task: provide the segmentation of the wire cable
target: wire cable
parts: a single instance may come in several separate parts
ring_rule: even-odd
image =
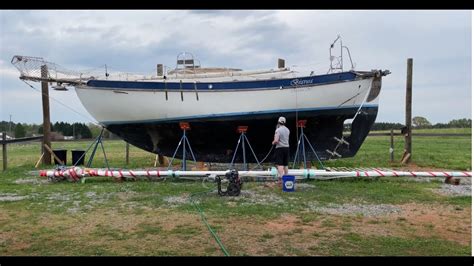
[[[23,82],[33,89],[41,94],[46,96],[51,99],[70,110],[86,119],[96,125],[102,127],[104,126],[100,124],[95,121],[92,120],[88,117],[72,108],[64,104],[60,101],[49,95],[47,95],[24,80],[22,80]]]

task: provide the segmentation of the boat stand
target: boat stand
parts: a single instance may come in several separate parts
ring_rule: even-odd
[[[90,157],[87,163],[87,167],[90,167],[91,165],[99,144],[101,145],[101,148],[103,152],[105,161],[107,168],[107,169],[111,170],[110,169],[103,144],[102,140],[103,136],[103,131],[104,133],[105,128],[103,127],[99,135],[94,141],[88,148],[80,158],[79,158],[74,166],[81,160],[94,144],[95,144],[94,148]]]
[[[180,141],[179,142],[177,147],[168,166],[168,170],[169,170],[180,146],[183,142],[183,146],[182,150],[183,154],[182,159],[182,171],[186,171],[186,144],[188,145],[189,149],[195,163],[196,163],[196,160],[190,144],[188,139],[186,135],[186,130],[190,130],[190,126],[189,123],[185,122],[180,122],[179,124],[181,129],[183,130],[183,135]]]
[[[242,148],[243,158],[243,164],[244,170],[248,171],[248,167],[246,159],[246,155],[245,142],[247,143],[258,165],[258,166],[262,167],[253,150],[245,133],[247,132],[248,126],[238,126],[237,131],[240,135],[233,157],[231,163],[230,161],[229,169],[233,169],[234,167],[234,162],[237,152],[239,148],[239,144],[241,144]]]
[[[307,143],[318,160],[323,170],[324,166],[321,161],[315,150],[306,136],[303,129],[305,128],[307,120],[298,120],[298,128],[300,128],[300,136],[298,142],[297,150],[296,151],[292,168],[294,169],[295,167],[296,162],[299,156],[299,152],[301,149],[303,158],[304,164],[305,169],[307,169],[306,153],[305,146],[305,141],[306,139]]]

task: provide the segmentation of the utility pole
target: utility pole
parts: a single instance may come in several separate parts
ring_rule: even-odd
[[[408,163],[411,159],[412,149],[412,81],[413,63],[413,59],[408,57],[407,64],[407,70],[406,93],[406,123],[407,131],[405,135],[405,155],[403,161],[404,163]]]
[[[51,148],[50,133],[51,129],[50,127],[51,123],[50,121],[49,98],[49,93],[48,82],[42,80],[41,84],[42,94],[43,119],[43,143]],[[45,149],[43,144],[42,148],[44,154],[43,159],[43,164],[47,165],[51,165],[51,154]],[[41,76],[46,79],[48,76],[48,70],[46,65],[41,65]]]

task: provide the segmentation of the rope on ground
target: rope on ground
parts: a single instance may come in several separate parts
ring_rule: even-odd
[[[202,210],[199,206],[194,200],[193,197],[199,195],[206,194],[210,192],[214,191],[214,189],[210,189],[212,190],[191,194],[189,198],[194,207],[198,212],[201,218],[201,219],[206,226],[208,230],[214,238],[224,254],[227,256],[230,256],[229,252],[227,251],[225,247],[222,243],[220,239],[211,227],[207,221],[207,220]]]

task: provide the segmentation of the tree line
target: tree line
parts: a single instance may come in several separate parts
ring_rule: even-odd
[[[101,128],[100,126],[89,123],[90,124],[80,123],[56,122],[50,125],[51,131],[64,136],[72,136],[76,139],[82,139],[95,138],[100,134]],[[43,128],[42,124],[37,124],[17,123],[5,121],[0,121],[0,131],[5,132],[9,135],[16,138],[29,137],[43,134]],[[441,123],[431,124],[425,117],[417,116],[412,118],[412,124],[413,128],[418,129],[443,128],[472,128],[472,120],[465,118],[452,120],[447,123]],[[372,131],[393,129],[395,130],[402,129],[406,125],[399,123],[375,122],[371,128]],[[105,131],[103,136],[106,138],[114,137],[107,131]],[[344,124],[345,130],[350,130],[350,124]]]
[[[87,125],[83,123],[73,123],[71,124],[67,122],[55,122],[53,125],[51,122],[50,126],[51,132],[55,132],[55,135],[68,136],[72,136],[76,139],[86,139],[91,138],[98,135],[100,131],[100,127],[91,124]],[[0,131],[5,132],[9,135],[16,138],[29,137],[43,134],[43,124],[37,124],[17,123],[5,121],[0,121]]]
[[[466,118],[458,119],[454,119],[446,123],[439,123],[433,124],[424,117],[418,116],[412,118],[412,127],[415,129],[421,129],[444,128],[472,128],[472,120]],[[376,122],[371,127],[371,131],[385,130],[389,130],[393,129],[395,130],[399,130],[405,127],[405,124],[398,123]],[[345,130],[350,130],[350,124],[344,124]]]

